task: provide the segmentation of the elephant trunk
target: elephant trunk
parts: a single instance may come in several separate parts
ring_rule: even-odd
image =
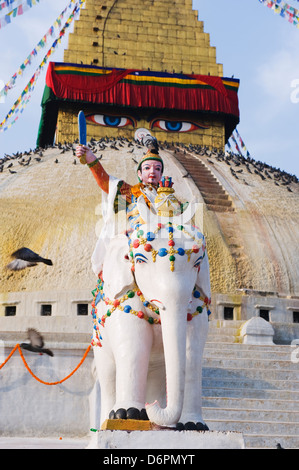
[[[175,310],[165,309],[161,314],[162,337],[163,339],[165,363],[166,375],[166,397],[167,399],[166,408],[161,408],[157,401],[151,404],[146,404],[146,410],[150,421],[162,426],[175,426],[179,419],[182,411],[184,396],[185,379],[186,357],[186,320],[184,315],[180,312],[176,306]]]

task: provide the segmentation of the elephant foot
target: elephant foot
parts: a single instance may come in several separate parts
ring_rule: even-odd
[[[176,426],[176,430],[181,431],[185,430],[204,431],[209,431],[209,429],[207,425],[203,423],[199,422],[195,423],[190,421],[184,424],[180,422],[178,422]]]
[[[149,419],[147,415],[146,411],[144,408],[140,410],[132,407],[127,409],[121,408],[116,411],[112,410],[109,414],[109,419],[126,419],[143,420],[147,420]]]

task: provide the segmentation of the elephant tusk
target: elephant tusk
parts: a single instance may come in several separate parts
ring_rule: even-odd
[[[152,299],[151,301],[150,299],[150,302],[156,304],[157,301],[160,305],[155,305],[158,307],[163,310],[165,310],[165,308],[162,302],[156,299]]]

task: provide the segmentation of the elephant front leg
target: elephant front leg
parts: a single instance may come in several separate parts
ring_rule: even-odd
[[[145,408],[145,401],[146,393],[148,368],[153,339],[151,326],[143,320],[132,317],[123,314],[119,318],[120,324],[113,331],[113,343],[112,347],[116,366],[116,398],[110,418],[123,419],[147,419]]]
[[[202,414],[202,372],[203,352],[208,331],[208,318],[206,314],[202,312],[202,316],[193,319],[187,326],[186,361],[186,375],[184,397],[183,408],[178,428],[192,430],[209,430],[203,419]]]
[[[105,347],[101,348],[97,346],[94,347],[94,355],[97,374],[99,380],[101,391],[101,414],[100,420],[101,426],[105,420],[108,419],[110,411],[114,404],[116,395],[115,390],[115,363],[113,355],[111,350],[106,343]]]

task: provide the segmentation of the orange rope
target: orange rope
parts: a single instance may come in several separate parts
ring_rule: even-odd
[[[14,353],[19,346],[19,344],[16,344],[16,345],[11,352],[5,361],[0,365],[0,369],[5,365]]]
[[[5,365],[13,354],[18,349],[20,355],[26,368],[31,375],[38,381],[46,385],[55,385],[63,383],[65,381],[73,375],[79,368],[82,365],[86,358],[91,348],[91,345],[89,345],[84,354],[83,357],[80,362],[74,370],[67,376],[63,379],[59,381],[55,382],[46,382],[40,379],[32,372],[27,363],[24,357],[21,349],[19,344],[17,344],[11,352],[10,354],[4,362],[4,363],[0,365],[0,369]]]

